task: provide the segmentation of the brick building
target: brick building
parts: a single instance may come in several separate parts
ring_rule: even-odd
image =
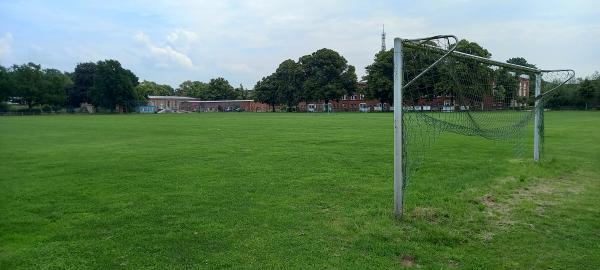
[[[179,111],[184,110],[181,105],[186,102],[198,100],[196,98],[179,96],[148,96],[148,106],[154,106],[158,111],[162,110],[173,111]]]
[[[191,101],[181,104],[190,111],[207,112],[218,112],[239,111],[260,112],[264,112],[269,110],[268,104],[257,102],[253,100],[218,100],[214,101]]]

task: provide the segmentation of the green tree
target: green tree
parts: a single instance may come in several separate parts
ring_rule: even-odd
[[[14,86],[13,87],[12,79],[12,75],[9,71],[9,69],[5,68],[6,67],[0,65],[0,102],[3,102],[8,100],[12,95]]]
[[[256,101],[268,104],[272,107],[272,111],[275,112],[275,106],[281,103],[281,97],[277,83],[277,81],[274,74],[264,77],[258,82],[256,84],[254,88],[255,94],[254,98]]]
[[[592,100],[594,96],[595,92],[595,87],[590,80],[586,79],[579,85],[579,87],[577,93],[580,98],[585,105],[585,109],[587,110],[588,108],[588,104],[593,101]]]
[[[124,69],[118,61],[114,60],[107,60],[105,61],[99,61],[97,64],[96,71],[94,77],[94,85],[91,90],[90,95],[90,99],[94,105],[106,108],[114,111],[117,106],[121,108],[126,112],[130,112],[137,104],[138,98],[134,90],[138,83],[138,79],[130,70]]]
[[[221,77],[215,79],[211,79],[208,84],[208,93],[207,100],[223,100],[236,99],[237,97],[236,93],[233,88],[228,81]]]
[[[56,107],[65,105],[67,101],[67,90],[73,84],[69,76],[56,69],[45,69],[43,72],[43,81],[40,92],[39,101],[42,104],[47,104]]]
[[[480,46],[480,45],[475,42],[471,42],[465,39],[461,39],[457,44],[456,51],[478,56],[486,58],[491,58],[492,54],[486,49]]]
[[[176,91],[175,93],[180,96],[185,96],[199,98],[203,100],[209,100],[209,93],[208,84],[198,81],[192,81],[189,80],[182,82],[179,87]]]
[[[279,93],[281,97],[281,101],[286,104],[288,112],[289,111],[296,107],[300,100],[302,87],[304,80],[304,74],[301,65],[290,59],[289,59],[282,62],[277,69],[274,74]]]
[[[71,75],[73,83],[73,85],[67,89],[68,97],[68,104],[73,107],[78,107],[82,103],[90,103],[89,95],[91,90],[94,85],[94,76],[96,72],[96,63],[90,62],[85,63],[79,63],[76,67],[74,71]]]
[[[41,93],[43,85],[44,75],[40,65],[32,63],[20,65],[14,65],[12,68],[13,77],[14,81],[14,95],[20,97],[25,103],[30,110],[34,104],[40,104],[41,98]]]
[[[376,54],[374,62],[370,65],[366,67],[366,75],[362,78],[367,82],[367,86],[364,91],[365,96],[369,99],[376,99],[380,101],[380,103],[384,103],[393,104],[393,71],[394,67],[393,62],[393,50],[389,50],[387,51],[383,51]]]
[[[305,78],[303,85],[303,92],[301,96],[301,100],[324,100],[326,105],[332,100],[338,100],[341,96],[355,92],[356,88],[357,79],[354,66],[348,65],[345,58],[335,51],[325,48],[317,51],[309,55],[304,56],[300,58],[299,62],[302,68]]]
[[[515,58],[511,58],[506,61],[508,63],[523,66],[533,68],[538,68],[533,64],[528,63],[526,59],[522,57],[513,57]]]
[[[249,96],[248,92],[241,83],[240,86],[234,89],[234,90],[236,94],[236,99],[240,99],[245,100],[249,98]]]
[[[145,100],[149,96],[170,96],[174,95],[175,91],[172,87],[168,85],[158,84],[154,82],[143,80],[139,85],[135,87],[136,94],[139,100]]]

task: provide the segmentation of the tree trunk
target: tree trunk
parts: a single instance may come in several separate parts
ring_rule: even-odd
[[[275,112],[275,103],[270,104],[272,105],[272,112]]]

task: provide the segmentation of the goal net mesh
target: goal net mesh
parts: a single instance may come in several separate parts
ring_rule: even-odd
[[[476,136],[495,141],[500,141],[512,146],[517,156],[525,154],[528,131],[537,109],[541,115],[540,119],[543,126],[543,106],[548,94],[574,77],[573,71],[542,71],[532,68],[496,62],[488,59],[490,55],[483,55],[480,50],[477,58],[472,56],[478,52],[469,51],[469,46],[461,46],[454,36],[439,36],[430,38],[415,40],[403,40],[402,53],[403,86],[402,90],[403,130],[403,149],[404,185],[409,182],[410,178],[419,167],[425,154],[441,135],[448,132],[469,136]],[[536,74],[541,74],[541,96],[535,96]]]

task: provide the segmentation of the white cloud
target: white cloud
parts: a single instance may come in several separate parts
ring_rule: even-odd
[[[199,40],[199,35],[191,31],[183,29],[176,29],[174,30],[168,34],[166,38],[168,42],[174,46],[187,46],[194,43]]]
[[[170,67],[171,64],[174,63],[187,68],[195,68],[194,64],[189,56],[182,52],[174,49],[171,45],[165,45],[161,46],[154,44],[151,40],[149,36],[142,32],[138,32],[138,33],[134,35],[134,39],[139,42],[145,45],[151,57],[153,57],[157,64],[157,65],[165,67]]]
[[[11,33],[10,32],[6,32],[4,36],[0,38],[0,57],[5,57],[9,55],[10,55],[11,51],[12,41],[13,43],[13,37]]]
[[[217,66],[227,71],[235,73],[243,73],[252,74],[254,71],[248,64],[244,63],[232,63],[220,62],[216,64],[218,65]]]

